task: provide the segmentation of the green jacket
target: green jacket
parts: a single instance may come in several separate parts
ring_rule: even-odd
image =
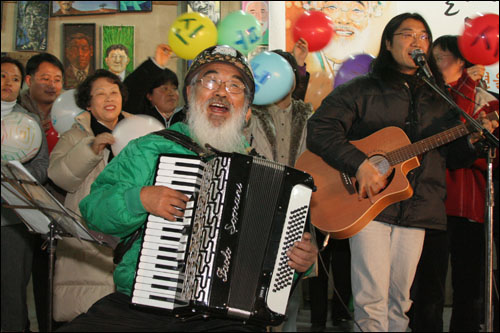
[[[100,174],[92,185],[90,194],[80,202],[80,211],[91,229],[122,238],[126,238],[145,223],[148,214],[140,201],[141,187],[153,185],[157,165],[158,155],[168,153],[175,154],[196,155],[193,152],[159,135],[148,135],[132,141],[112,160]],[[142,236],[132,245],[114,271],[114,280],[117,291],[131,295],[142,238]],[[168,128],[191,137],[188,126],[184,123],[177,123]],[[245,148],[249,144],[245,142]]]

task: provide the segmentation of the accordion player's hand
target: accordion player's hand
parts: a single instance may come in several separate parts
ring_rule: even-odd
[[[141,202],[146,211],[154,215],[159,216],[171,221],[175,221],[176,217],[180,217],[184,216],[184,210],[186,207],[186,203],[189,199],[189,197],[180,192],[164,186],[146,186],[141,189],[140,196]]]
[[[290,267],[301,273],[307,271],[311,265],[315,263],[318,253],[318,249],[316,245],[311,242],[312,237],[310,233],[305,232],[300,242],[295,242],[294,246],[286,253],[290,259],[288,263]]]

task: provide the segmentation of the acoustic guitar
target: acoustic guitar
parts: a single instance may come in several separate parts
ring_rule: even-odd
[[[358,191],[355,178],[337,170],[330,166],[319,156],[307,150],[298,159],[295,167],[308,173],[313,177],[317,189],[312,195],[310,207],[311,217],[311,223],[319,229],[330,234],[333,238],[342,239],[351,237],[360,231],[383,210],[391,204],[410,198],[413,194],[413,190],[406,177],[407,173],[413,169],[417,168],[420,164],[417,156],[451,142],[470,133],[466,125],[462,124],[412,144],[403,130],[397,127],[388,127],[378,131],[360,140],[350,142],[367,155],[369,160],[377,167],[380,173],[387,176],[388,184],[382,191],[372,197],[374,202],[372,204],[368,197],[358,201]],[[498,120],[498,112],[492,112],[486,115],[491,120]]]

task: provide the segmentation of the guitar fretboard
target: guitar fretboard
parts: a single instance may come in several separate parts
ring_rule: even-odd
[[[403,147],[388,153],[387,158],[392,167],[393,166],[408,160],[414,157],[451,142],[470,133],[469,129],[464,124],[460,125],[417,142],[413,144]]]

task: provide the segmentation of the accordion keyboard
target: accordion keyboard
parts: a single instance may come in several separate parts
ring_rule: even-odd
[[[191,224],[195,195],[199,190],[202,176],[203,162],[197,158],[165,156],[161,156],[154,185],[159,186],[166,186],[181,192],[191,197],[184,212],[184,217],[172,222],[151,214],[147,218],[143,243],[139,259],[139,265],[137,271],[132,298],[132,303],[157,307],[171,310],[180,305],[185,305],[178,300],[177,293],[181,290],[184,279],[181,266],[184,265],[186,249],[189,239],[189,228]]]

